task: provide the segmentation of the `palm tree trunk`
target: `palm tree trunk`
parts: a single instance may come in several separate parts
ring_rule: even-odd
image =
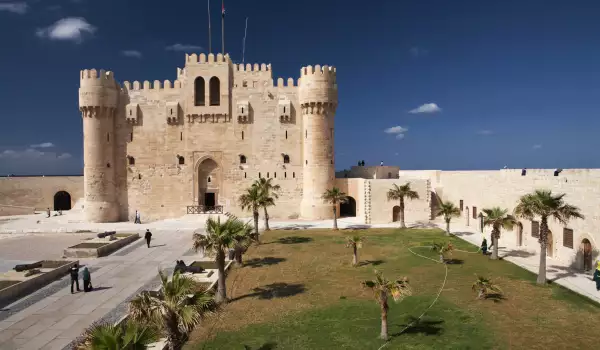
[[[352,265],[355,266],[358,264],[357,246],[355,244],[353,247],[353,261]]]
[[[498,229],[496,228],[495,227],[492,231],[492,242],[493,248],[492,253],[490,259],[498,259]]]
[[[450,234],[450,219],[446,219],[446,235],[449,236]]]
[[[267,210],[267,208],[265,205],[264,210],[264,215],[265,227],[265,231],[270,231],[269,222],[269,218]]]
[[[388,309],[387,300],[387,296],[384,291],[381,294],[380,300],[381,312],[381,329],[380,338],[384,340],[388,340],[388,332],[387,317]]]
[[[255,209],[254,211],[253,209],[254,228],[254,234],[257,244],[260,244],[259,233],[258,227],[259,225],[259,216],[258,209]]]
[[[225,269],[225,253],[221,248],[217,253],[216,261],[218,270],[218,285],[216,299],[218,303],[226,302],[226,298]]]
[[[336,206],[334,203],[333,208],[334,221],[333,230],[338,230],[337,219],[337,214],[336,216],[337,212]]]
[[[405,221],[405,214],[404,212],[405,208],[404,203],[404,199],[402,196],[400,199],[400,207],[399,205],[400,211],[400,220],[401,228],[406,228]]]
[[[234,257],[237,264],[241,266],[242,264],[243,266],[242,253],[242,249],[240,246],[236,246],[235,248]]]
[[[542,284],[542,285],[546,283],[546,264],[547,246],[548,230],[547,217],[542,217],[541,221],[540,234],[539,243],[540,241],[540,259],[538,275],[537,280],[537,284]]]

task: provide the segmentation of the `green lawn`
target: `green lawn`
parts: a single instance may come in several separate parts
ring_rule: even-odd
[[[456,238],[446,238],[441,230],[424,230],[374,229],[336,232],[325,230],[274,231],[264,235],[260,246],[252,247],[245,257],[246,266],[233,268],[228,277],[228,295],[232,300],[218,315],[210,317],[193,333],[186,347],[191,349],[377,349],[385,343],[379,339],[380,311],[370,292],[361,288],[359,281],[372,278],[374,268],[381,271],[390,279],[405,276],[409,278],[414,294],[398,304],[390,303],[389,328],[391,340],[384,349],[543,349],[596,348],[596,325],[600,324],[600,308],[593,302],[558,286],[539,287],[535,285],[535,275],[508,262],[490,260],[482,255],[456,252],[452,256],[456,264],[449,265],[446,285],[438,301],[417,324],[406,327],[427,309],[438,293],[445,276],[444,266],[414,255],[407,248],[451,241],[459,249],[475,251],[476,247]],[[505,292],[504,299],[476,301],[471,286],[475,278],[475,273],[493,278]],[[351,267],[351,250],[345,247],[345,234],[358,234],[367,236],[364,248],[358,251],[362,266]],[[437,254],[422,248],[412,248],[415,252],[435,259]]]

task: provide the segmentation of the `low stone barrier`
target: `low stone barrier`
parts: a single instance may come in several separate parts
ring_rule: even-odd
[[[117,234],[109,235],[102,239],[94,239],[66,248],[63,255],[66,257],[83,258],[90,258],[107,256],[125,246],[140,238],[139,233],[132,233],[134,234],[121,235]],[[110,236],[114,238],[114,240],[110,240]]]
[[[4,307],[17,300],[38,290],[52,282],[68,274],[71,267],[79,261],[42,261],[35,264],[37,265],[41,264],[40,272],[29,277],[25,277],[25,272],[7,272],[0,278],[0,282],[4,281],[9,282],[13,281],[17,282],[0,290],[0,307]],[[16,281],[17,278],[21,280]]]

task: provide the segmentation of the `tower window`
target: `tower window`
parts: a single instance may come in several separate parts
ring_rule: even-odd
[[[244,140],[244,130],[243,132],[242,130],[241,135],[242,140]]]
[[[258,176],[259,174],[259,178],[261,178],[261,173],[259,171]]]
[[[129,113],[129,115],[132,116],[132,111],[130,108]]]
[[[284,106],[283,109],[283,113],[286,113],[286,106]]]
[[[107,163],[106,167],[107,165],[107,169],[108,168],[112,167],[110,165],[110,163]]]
[[[184,133],[180,132],[180,141],[184,140],[183,139],[183,134]]]
[[[308,164],[308,160],[305,160],[305,164],[307,165]]]
[[[219,78],[215,77],[212,77],[209,82],[210,101],[210,105],[213,106],[219,106],[220,104],[220,82]]]
[[[247,174],[248,173],[244,172],[244,178],[247,178]]]
[[[178,164],[180,165],[184,165],[185,163],[185,158],[182,156],[178,156]]]
[[[285,138],[288,139],[288,133],[286,129],[285,134]]]
[[[243,115],[244,111],[244,107],[241,107],[241,112]]]
[[[131,156],[128,157],[129,165],[135,165],[135,158]]]
[[[130,133],[130,141],[133,141],[133,133],[134,132]]]
[[[209,183],[211,183],[211,176],[208,176],[207,181]]]
[[[108,133],[106,134],[107,140],[107,142],[110,142],[110,133]]]
[[[269,178],[269,172],[267,172],[266,178]]]
[[[276,176],[276,172],[274,172],[274,178],[278,177]]]
[[[287,178],[287,172],[284,172],[284,178]]]
[[[173,115],[173,110],[171,107],[170,112],[170,114]]]
[[[295,172],[293,172],[293,178],[295,178]]]
[[[246,164],[246,157],[245,155],[241,155],[239,156],[240,160],[240,164]]]
[[[307,138],[307,130],[305,130],[305,138]]]
[[[290,159],[289,154],[288,156],[287,154],[283,156],[283,162],[286,164],[290,163]]]
[[[205,82],[204,78],[200,77],[197,77],[194,82],[194,90],[195,96],[194,100],[195,102],[195,106],[204,106],[205,104]]]

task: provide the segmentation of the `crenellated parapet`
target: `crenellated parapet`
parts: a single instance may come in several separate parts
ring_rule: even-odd
[[[79,105],[84,117],[97,117],[108,114],[111,115],[117,107],[120,87],[115,80],[112,72],[103,70],[98,71],[94,69],[89,70],[85,69],[80,72]],[[110,113],[102,113],[107,110]]]
[[[294,88],[298,87],[300,80],[298,80],[298,84],[295,84],[294,79],[292,78],[287,78],[287,80],[285,80],[282,78],[278,78],[276,82],[276,85],[274,81],[274,86],[275,86],[279,89],[286,88]]]
[[[134,81],[132,84],[128,81],[123,82],[124,88],[129,91],[148,90],[174,90],[181,89],[181,83],[179,80],[175,80],[172,84],[168,79],[163,82],[156,80],[152,83],[149,81],[144,81],[140,83],[139,81]]]
[[[306,108],[306,113],[310,114],[331,111],[336,109],[338,102],[338,94],[336,76],[336,67],[324,66],[316,65],[315,67],[309,66],[301,68],[301,76],[299,80],[299,99],[302,109]]]
[[[211,53],[207,55],[203,53],[199,55],[195,54],[186,54],[186,65],[204,64],[209,63],[230,63],[231,61],[228,54],[224,55],[219,52],[216,56]]]
[[[249,64],[234,64],[234,70],[238,72],[266,72],[271,71],[271,64],[266,64],[264,63],[260,64],[256,63],[252,64],[248,63]]]

